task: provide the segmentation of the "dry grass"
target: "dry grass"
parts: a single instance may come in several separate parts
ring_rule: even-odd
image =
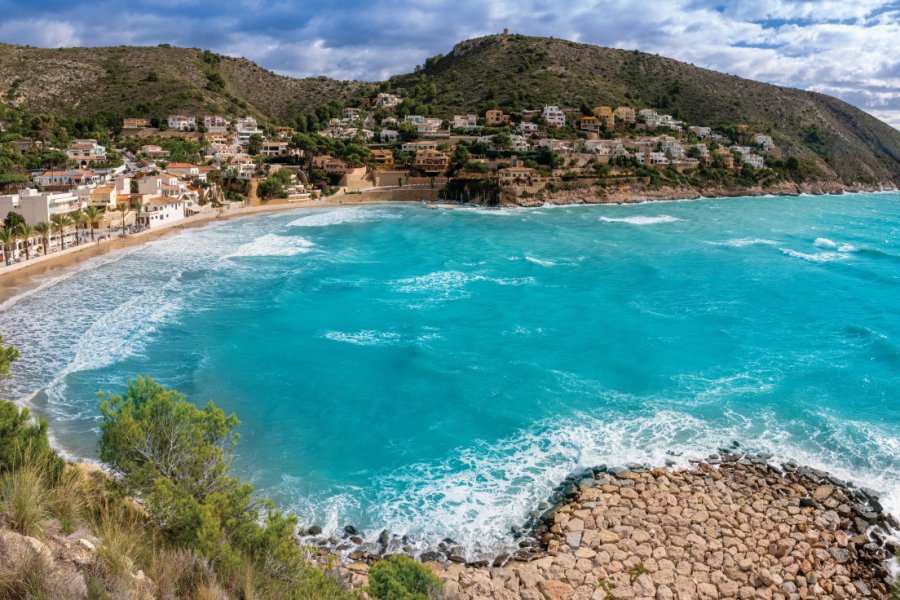
[[[40,464],[26,464],[17,470],[4,476],[0,485],[0,495],[3,511],[9,514],[13,529],[20,534],[40,538],[43,534],[48,523],[50,495],[46,485],[46,470]]]
[[[41,598],[50,597],[52,590],[48,578],[48,568],[41,556],[35,555],[30,560],[19,565],[0,563],[0,600],[18,600],[24,598]]]
[[[162,600],[174,600],[191,596],[194,591],[199,589],[203,586],[215,586],[215,574],[210,567],[207,560],[199,557],[190,550],[162,548],[153,553],[146,575],[157,585],[157,596]]]
[[[131,576],[137,569],[146,564],[152,541],[147,539],[142,525],[134,513],[122,507],[115,506],[103,511],[93,528],[101,543],[97,550],[97,560],[98,574],[114,593],[125,593],[131,586]]]
[[[80,470],[71,467],[67,467],[49,491],[48,498],[49,511],[52,516],[57,519],[63,533],[70,534],[76,530],[79,525],[87,519],[88,493],[88,483]]]

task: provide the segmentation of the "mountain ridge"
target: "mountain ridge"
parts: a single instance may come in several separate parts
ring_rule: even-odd
[[[71,116],[106,115],[111,123],[117,117],[213,112],[253,114],[277,122],[289,122],[333,100],[352,105],[379,90],[393,90],[406,96],[408,110],[418,109],[443,117],[497,107],[512,112],[553,103],[573,111],[597,105],[648,107],[671,113],[693,124],[727,128],[742,125],[771,134],[786,156],[794,156],[816,166],[825,180],[900,184],[900,131],[850,104],[828,95],[749,80],[636,50],[620,50],[558,39],[501,34],[466,40],[455,45],[448,54],[431,57],[412,73],[397,75],[384,82],[339,81],[323,77],[297,79],[273,73],[247,59],[227,57],[195,48],[159,46],[47,49],[0,44],[0,102],[37,112],[50,112]]]

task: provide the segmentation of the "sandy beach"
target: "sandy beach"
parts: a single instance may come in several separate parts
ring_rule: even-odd
[[[213,222],[248,216],[307,208],[318,208],[378,204],[386,202],[407,202],[411,200],[391,200],[375,198],[365,194],[351,194],[330,197],[325,199],[296,202],[271,202],[263,205],[216,211],[187,218],[169,225],[119,237],[115,237],[99,242],[89,242],[45,256],[40,256],[3,268],[0,272],[0,304],[37,286],[48,273],[71,268],[87,260],[113,252],[144,244],[170,234],[192,228],[205,226]]]

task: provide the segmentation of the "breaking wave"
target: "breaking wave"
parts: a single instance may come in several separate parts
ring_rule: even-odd
[[[619,218],[604,217],[600,217],[600,221],[614,223],[625,223],[635,225],[648,225],[681,221],[683,219],[667,215],[662,215],[660,216],[639,216]]]

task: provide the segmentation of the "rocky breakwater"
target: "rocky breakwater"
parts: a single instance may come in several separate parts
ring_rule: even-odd
[[[485,566],[442,561],[426,563],[445,581],[445,596],[458,599],[521,598],[536,600],[690,599],[719,598],[765,599],[890,598],[887,562],[896,550],[887,533],[899,524],[882,509],[874,494],[835,479],[822,472],[792,464],[777,466],[766,463],[765,456],[724,453],[686,469],[592,470],[589,475],[568,480],[564,501],[540,515],[523,542],[529,551]],[[345,566],[356,585],[364,585],[368,566],[364,561]],[[540,548],[531,549],[529,538],[538,540]]]

